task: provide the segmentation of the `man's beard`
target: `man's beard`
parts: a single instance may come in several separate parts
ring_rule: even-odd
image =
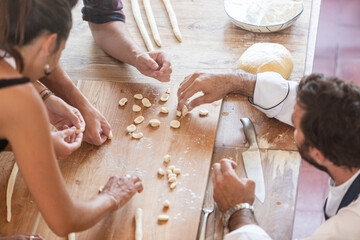
[[[296,143],[297,147],[301,157],[307,162],[316,168],[327,173],[331,178],[331,176],[327,168],[319,164],[310,156],[309,151],[309,144],[305,143],[300,144]]]

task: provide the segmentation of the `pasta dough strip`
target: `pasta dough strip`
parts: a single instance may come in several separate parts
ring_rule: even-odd
[[[154,49],[150,39],[147,31],[144,25],[141,15],[140,8],[138,2],[138,0],[131,0],[132,10],[138,27],[143,38],[145,44],[148,50],[149,51],[153,51]]]
[[[11,220],[11,201],[13,193],[15,182],[18,171],[18,167],[16,163],[17,162],[15,162],[11,173],[9,179],[7,189],[6,199],[7,213],[7,221],[10,222]]]
[[[174,11],[171,4],[170,0],[163,0],[165,6],[169,16],[171,24],[173,28],[173,31],[175,35],[179,42],[182,42],[182,38],[181,33],[179,29],[177,19]]]
[[[76,240],[75,235],[75,233],[72,233],[68,234],[68,240]]]
[[[144,6],[148,21],[150,25],[151,30],[154,38],[155,43],[160,47],[162,46],[162,44],[158,31],[157,26],[153,13],[150,2],[150,0],[143,0],[143,2]]]
[[[41,214],[42,213],[38,212],[35,222],[33,226],[32,233],[36,233],[37,231],[37,230],[41,216]]]
[[[143,210],[141,208],[137,208],[135,214],[136,231],[135,234],[135,240],[141,240],[143,239],[142,224],[143,214]]]

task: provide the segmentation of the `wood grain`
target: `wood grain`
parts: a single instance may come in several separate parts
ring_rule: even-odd
[[[300,167],[300,155],[295,151],[269,150],[261,150],[260,153],[262,161],[262,167],[265,169],[264,174],[266,193],[265,203],[261,203],[256,198],[254,204],[255,212],[255,216],[260,226],[274,239],[291,239],[293,219],[293,213],[295,209],[296,194],[299,174],[298,168]],[[217,162],[224,158],[233,159],[238,165],[236,172],[241,177],[246,177],[241,153],[246,150],[238,148],[223,148],[215,147],[214,151],[213,162]],[[214,223],[215,227],[214,234],[216,239],[221,239],[223,232],[221,217],[222,215],[218,209],[215,214],[216,216]]]
[[[134,215],[136,207],[144,208],[144,239],[195,239],[201,213],[201,207],[206,185],[213,148],[217,123],[220,117],[214,153],[214,162],[226,156],[239,162],[239,174],[243,177],[241,154],[247,147],[239,117],[249,117],[254,122],[263,159],[263,165],[267,190],[267,199],[262,207],[256,202],[256,215],[260,224],[276,239],[290,239],[291,235],[300,160],[297,154],[292,151],[296,149],[292,136],[292,128],[273,119],[269,119],[250,105],[245,97],[231,95],[225,98],[221,115],[219,115],[220,103],[209,106],[212,110],[208,118],[198,118],[196,111],[182,120],[182,127],[176,130],[167,128],[169,121],[175,117],[175,94],[177,86],[186,76],[196,71],[234,70],[238,58],[245,49],[257,42],[271,42],[280,43],[290,50],[294,59],[294,70],[289,79],[299,81],[305,71],[305,58],[313,53],[313,47],[307,49],[312,0],[304,0],[304,12],[298,21],[291,27],[279,33],[264,34],[252,33],[239,29],[230,22],[223,9],[223,0],[184,0],[172,1],[184,42],[180,43],[174,37],[166,11],[161,0],[151,0],[152,7],[163,43],[162,49],[171,56],[173,71],[171,83],[162,84],[142,75],[133,67],[113,59],[103,52],[95,43],[86,22],[82,21],[80,10],[82,6],[81,0],[73,12],[73,27],[65,50],[60,61],[68,74],[95,106],[105,115],[113,127],[114,139],[99,147],[92,146],[85,144],[67,160],[60,162],[60,166],[72,197],[76,199],[87,199],[97,193],[98,187],[105,184],[109,176],[115,174],[137,173],[144,179],[145,189],[144,193],[138,195],[122,209],[108,216],[92,228],[77,235],[77,239],[134,239]],[[7,182],[14,160],[12,154],[0,153],[0,235],[7,236],[31,231],[38,215],[38,211],[20,174],[16,181],[13,199],[13,222],[6,223],[5,195]],[[141,112],[147,120],[140,127],[146,137],[140,140],[133,140],[125,133],[125,127],[138,115],[128,110],[133,101],[131,97],[134,93],[143,93],[152,101],[159,98],[168,86],[172,89],[171,99],[166,103],[172,110],[168,116],[157,115],[159,103],[155,101],[156,106]],[[172,154],[176,165],[182,168],[183,173],[179,178],[180,186],[171,193],[165,180],[157,178],[156,171],[162,164],[162,156],[168,153]],[[130,0],[124,0],[124,11],[127,16],[127,26],[136,43],[145,51],[142,39],[131,12]],[[207,239],[220,239],[222,230],[219,224],[219,210],[215,215],[211,215],[208,224]],[[171,220],[166,224],[158,225],[156,218],[162,211],[161,203],[166,197],[171,201],[172,206],[168,212]],[[50,230],[41,217],[37,232],[49,239],[59,239]],[[158,117],[162,124],[158,130],[145,126],[150,117]],[[118,107],[117,102],[123,95],[130,99],[124,109]],[[146,16],[142,4],[140,4],[142,15]],[[311,69],[311,60],[306,66]],[[145,26],[150,29],[148,24],[145,20]],[[311,17],[319,17],[316,13]],[[313,0],[318,4],[320,0]]]

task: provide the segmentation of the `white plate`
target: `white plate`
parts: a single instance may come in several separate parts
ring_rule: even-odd
[[[243,29],[253,32],[260,32],[264,33],[275,32],[283,30],[291,26],[300,16],[304,9],[302,0],[224,0],[224,5],[225,11],[229,17],[232,22],[237,26]],[[294,7],[287,12],[289,16],[275,16],[279,20],[273,20],[274,24],[261,24],[261,22],[267,22],[264,19],[264,13],[269,6],[269,3],[277,4],[281,4],[284,2],[294,2]],[[269,17],[273,17],[274,15],[268,15]]]

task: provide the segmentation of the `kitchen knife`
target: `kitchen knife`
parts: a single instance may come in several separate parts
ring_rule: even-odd
[[[246,172],[248,178],[254,181],[256,185],[255,188],[255,196],[263,203],[265,199],[265,189],[264,178],[261,161],[261,158],[257,142],[256,133],[253,124],[249,118],[241,118],[240,121],[242,122],[245,135],[250,146],[247,151],[242,152],[242,156],[244,165]]]

